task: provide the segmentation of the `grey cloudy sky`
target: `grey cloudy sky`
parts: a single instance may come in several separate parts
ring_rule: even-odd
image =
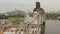
[[[10,10],[19,9],[27,11],[25,10],[29,9],[29,11],[33,11],[33,9],[35,6],[35,2],[38,1],[41,3],[41,7],[46,11],[55,10],[55,11],[60,10],[60,0],[0,0],[0,13],[3,12],[12,11]]]

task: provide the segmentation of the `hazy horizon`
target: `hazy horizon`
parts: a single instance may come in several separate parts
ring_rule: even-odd
[[[51,11],[60,11],[60,0],[0,0],[0,13],[7,12],[11,11],[15,9],[18,9],[26,11],[28,9],[30,10],[28,11],[33,11],[33,9],[35,6],[35,2],[39,1],[41,3],[41,7],[46,11],[48,12]]]

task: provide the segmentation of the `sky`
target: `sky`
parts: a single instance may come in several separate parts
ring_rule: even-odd
[[[15,9],[27,11],[28,8],[29,11],[33,11],[33,10],[35,7],[35,2],[39,1],[41,5],[41,6],[46,12],[53,11],[60,11],[60,0],[0,0],[0,13],[2,13],[12,11]]]

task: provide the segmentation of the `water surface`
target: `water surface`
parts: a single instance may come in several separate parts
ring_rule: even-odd
[[[46,20],[46,25],[45,30],[45,34],[60,34],[60,21],[58,20]]]

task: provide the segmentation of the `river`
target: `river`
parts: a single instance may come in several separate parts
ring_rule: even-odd
[[[45,30],[45,34],[60,34],[60,21],[58,20],[46,20]]]

